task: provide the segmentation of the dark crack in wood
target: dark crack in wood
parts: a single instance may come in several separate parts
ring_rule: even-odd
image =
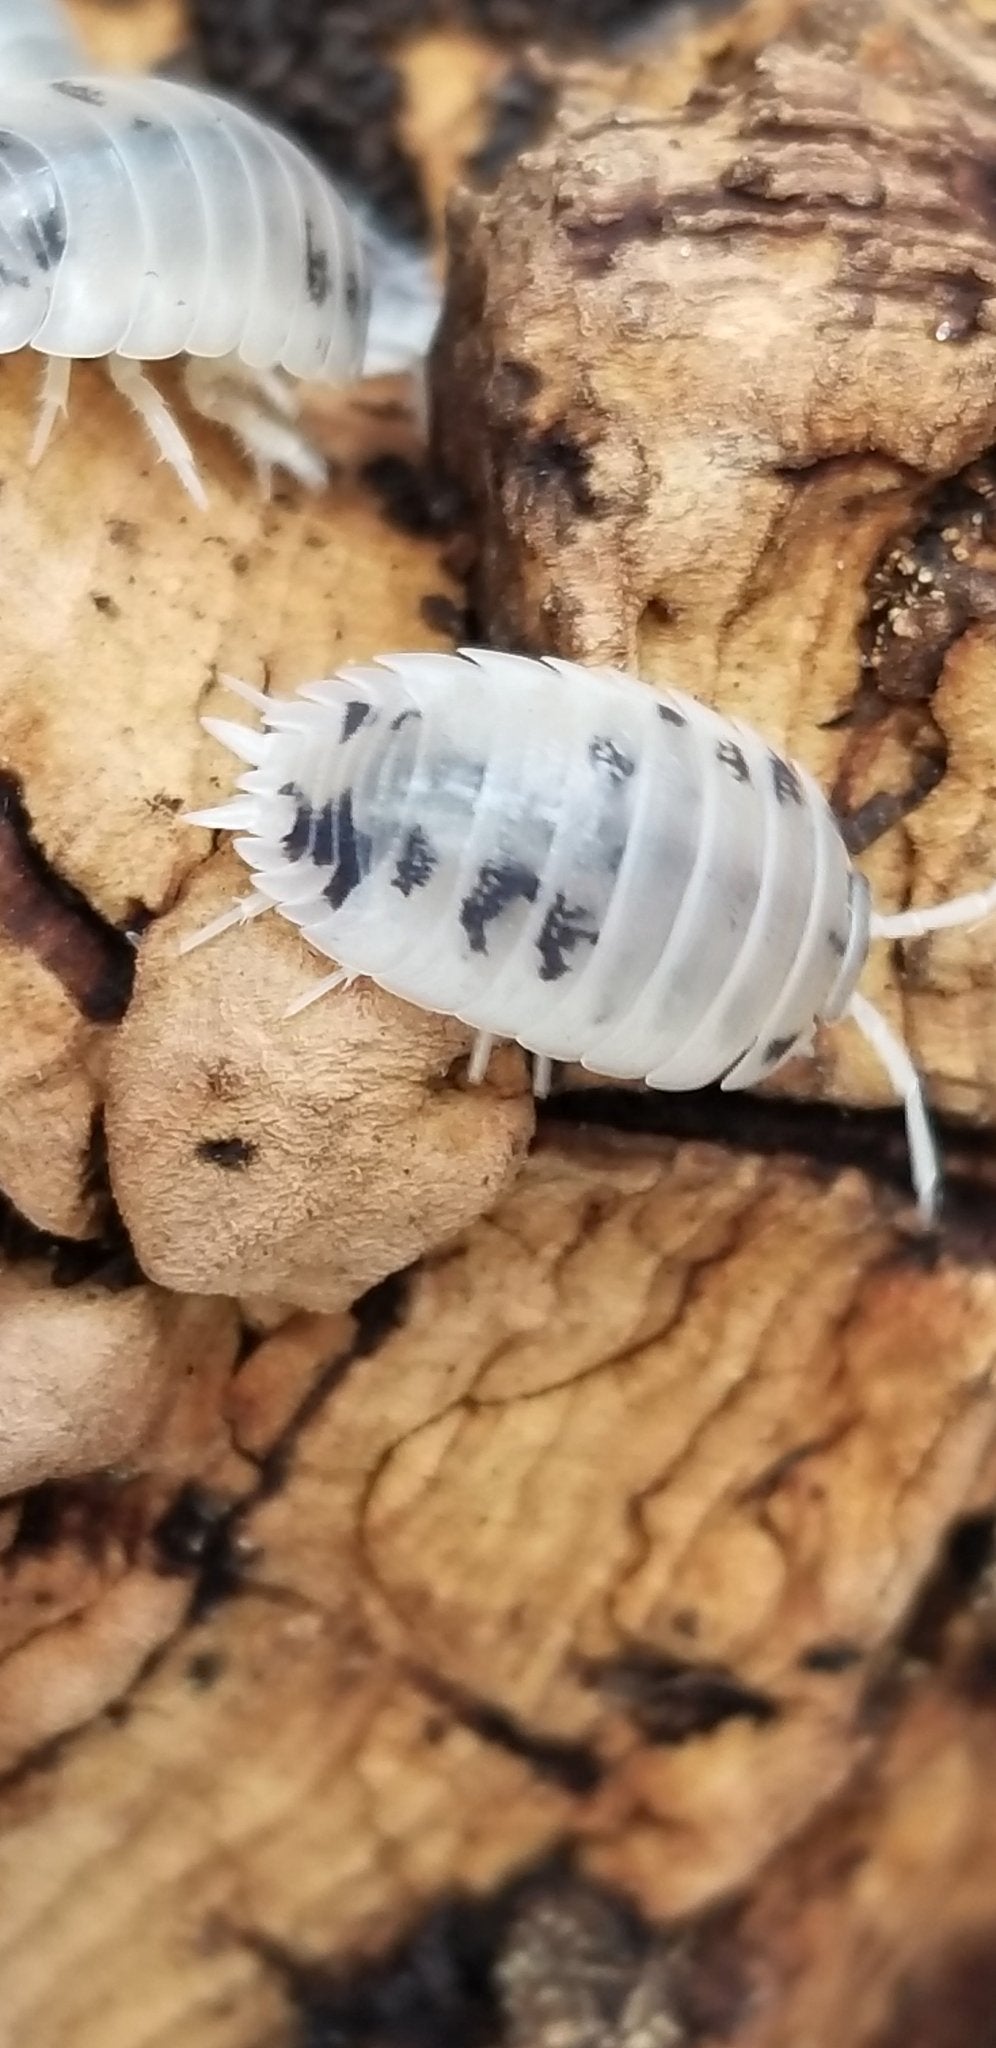
[[[58,979],[83,1016],[93,1023],[115,1023],[124,1015],[130,997],[134,971],[134,951],[126,938],[96,912],[83,894],[56,872],[36,840],[20,782],[9,770],[0,772],[0,927],[15,945],[29,952]]]

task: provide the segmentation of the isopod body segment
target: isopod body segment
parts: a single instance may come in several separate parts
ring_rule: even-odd
[[[245,112],[203,91],[159,78],[61,77],[0,90],[0,353],[30,346],[45,354],[81,358],[114,354],[136,360],[162,359],[182,352],[213,359],[235,354],[250,370],[281,368],[294,378],[347,378],[359,372],[367,319],[366,269],[350,214],[322,174],[296,145]]]
[[[915,1185],[924,1217],[934,1215],[939,1168],[920,1083],[907,1049],[857,989],[871,937],[900,937],[976,919],[996,907],[996,887],[926,910],[876,916],[828,802],[811,776],[748,727],[675,690],[658,691],[617,670],[470,649],[458,655],[394,654],[351,666],[281,702],[232,682],[262,713],[259,730],[210,718],[203,722],[247,764],[234,797],[190,820],[230,831],[253,879],[252,895],[186,943],[185,949],[266,908],[275,908],[338,968],[314,993],[361,974],[421,1007],[454,1015],[473,1027],[485,1050],[494,1038],[515,1039],[542,1062],[578,1062],[601,1076],[642,1080],[655,1089],[750,1088],[811,1043],[816,1026],[850,1014],[880,1055],[905,1104]]]

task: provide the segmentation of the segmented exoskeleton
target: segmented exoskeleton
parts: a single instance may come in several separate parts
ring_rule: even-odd
[[[207,502],[188,445],[141,363],[180,355],[189,398],[199,411],[233,431],[264,475],[277,463],[313,487],[325,481],[326,463],[293,423],[297,405],[294,380],[348,382],[361,371],[369,309],[368,268],[351,214],[322,171],[297,146],[246,111],[197,88],[158,78],[88,76],[78,62],[71,75],[38,75],[72,50],[55,14],[39,9],[39,33],[30,31],[24,0],[10,0],[0,11],[0,355],[29,346],[49,358],[32,460],[40,458],[58,413],[66,408],[71,361],[98,357],[140,413],[160,450],[199,504]]]
[[[272,700],[235,679],[229,685],[260,711],[261,730],[206,717],[203,724],[248,766],[232,799],[192,814],[189,823],[230,831],[253,876],[253,893],[183,943],[186,951],[246,918],[276,907],[337,970],[291,1006],[291,1013],[360,974],[421,1007],[458,1016],[478,1033],[471,1073],[482,1078],[494,1038],[515,1039],[536,1056],[538,1093],[545,1091],[551,1062],[578,1062],[602,1076],[643,1079],[652,1089],[749,1088],[811,1045],[816,1025],[850,1015],[876,1050],[905,1104],[914,1182],[923,1218],[934,1215],[940,1170],[920,1081],[908,1050],[857,987],[871,938],[900,939],[975,920],[996,908],[996,886],[928,909],[877,916],[826,799],[810,775],[747,727],[674,690],[658,691],[616,670],[467,649],[461,655],[393,654],[343,669],[286,700]]]

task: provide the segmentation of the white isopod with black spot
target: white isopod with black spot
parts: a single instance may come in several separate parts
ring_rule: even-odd
[[[351,213],[324,174],[298,146],[244,110],[196,87],[152,77],[40,75],[62,55],[58,14],[39,7],[38,33],[32,38],[21,0],[0,13],[0,355],[31,347],[48,359],[32,462],[40,459],[58,413],[66,411],[71,360],[102,358],[115,384],[134,405],[159,449],[199,505],[207,503],[190,448],[142,362],[182,356],[186,390],[195,409],[233,432],[265,481],[276,464],[315,488],[326,479],[326,463],[296,425],[296,380],[350,382],[362,368],[369,309],[369,270]]]
[[[816,1025],[850,1015],[876,1050],[905,1104],[914,1185],[924,1220],[935,1215],[940,1168],[920,1081],[907,1048],[857,988],[871,938],[900,939],[975,921],[996,908],[996,886],[927,909],[877,916],[827,801],[813,779],[750,728],[676,691],[659,691],[615,669],[468,649],[458,655],[403,653],[344,668],[283,702],[227,679],[263,716],[261,730],[208,717],[203,724],[248,766],[230,800],[190,815],[188,822],[239,833],[234,846],[253,873],[253,892],[183,943],[184,952],[270,907],[278,909],[337,970],[290,1006],[289,1014],[359,975],[426,1009],[456,1016],[478,1032],[471,1072],[482,1079],[494,1039],[515,1039],[536,1057],[538,1093],[547,1088],[550,1062],[576,1062],[605,1077],[642,1079],[653,1089],[749,1088],[811,1044]]]

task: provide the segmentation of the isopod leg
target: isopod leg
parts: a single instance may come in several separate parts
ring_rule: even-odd
[[[116,388],[130,401],[144,424],[160,455],[171,467],[188,493],[201,510],[207,510],[208,499],[199,476],[191,449],[176,423],[164,399],[138,363],[116,354],[112,354],[105,358],[109,375]]]
[[[297,406],[293,388],[275,372],[255,373],[233,356],[214,360],[190,357],[184,361],[184,382],[192,406],[203,417],[231,432],[253,464],[263,495],[268,495],[271,469],[281,467],[307,488],[319,490],[327,483],[327,466],[319,451],[292,422]]]
[[[890,939],[906,939],[922,937],[936,931],[973,925],[986,919],[996,911],[996,881],[984,889],[943,901],[937,904],[890,915],[873,913],[870,924],[871,938]]]
[[[301,1013],[328,993],[341,988],[346,989],[359,977],[345,969],[339,969],[314,984],[285,1008],[282,1016],[285,1021]]]
[[[941,1167],[936,1141],[927,1108],[922,1083],[908,1048],[892,1030],[883,1016],[867,999],[856,993],[849,999],[848,1012],[880,1060],[904,1106],[912,1181],[922,1222],[931,1227],[936,1222],[941,1184]]]
[[[495,1044],[494,1035],[484,1032],[477,1032],[474,1039],[468,1063],[467,1078],[471,1085],[480,1085],[484,1081]]]
[[[69,357],[47,357],[41,387],[39,415],[27,459],[29,467],[35,467],[40,461],[48,445],[57,417],[67,413],[72,363]]]
[[[549,1056],[535,1055],[533,1061],[532,1073],[534,1097],[538,1100],[544,1100],[549,1096],[552,1082],[553,1062]]]
[[[269,900],[254,890],[247,896],[237,900],[210,922],[184,937],[179,944],[179,953],[185,954],[211,941],[228,930],[251,920],[273,906]]]

